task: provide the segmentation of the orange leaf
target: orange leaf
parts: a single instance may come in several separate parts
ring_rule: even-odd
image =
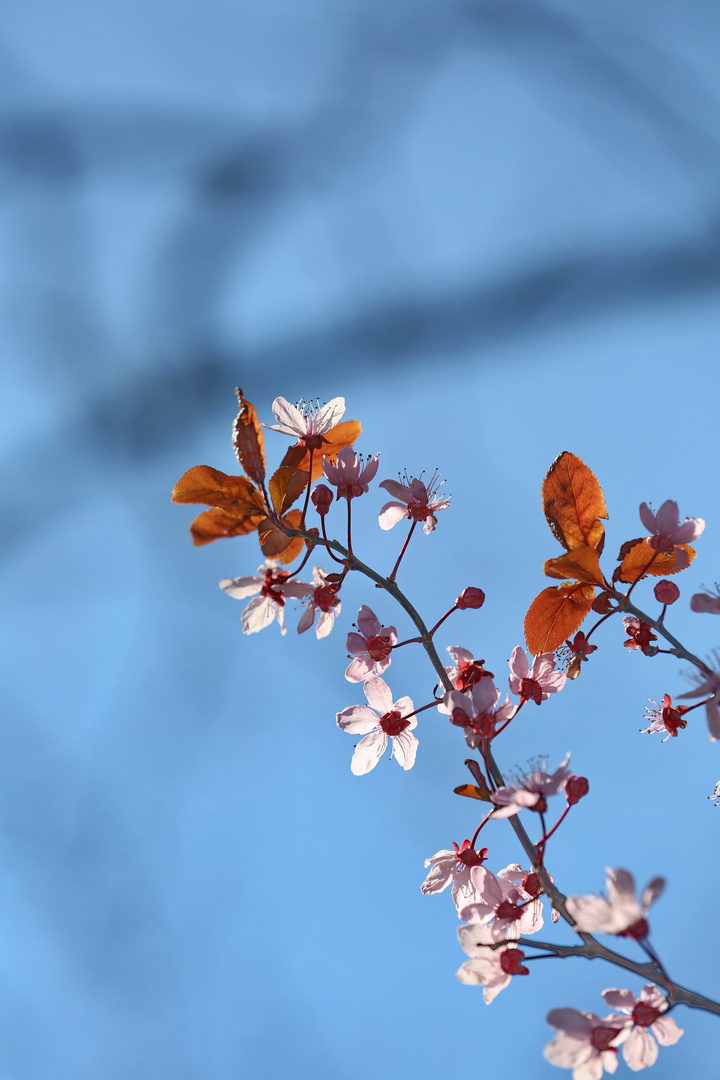
[[[567,583],[560,586],[545,588],[533,601],[526,615],[524,625],[527,647],[533,655],[553,651],[576,632],[591,608],[595,592],[594,587],[586,583]]]
[[[622,561],[619,569],[619,580],[626,583],[634,583],[645,576],[663,576],[676,573],[685,568],[676,566],[676,558],[675,553],[669,554],[655,551],[644,537],[636,541],[625,544],[621,549]],[[690,545],[677,545],[686,552],[688,559],[687,565],[695,558],[696,552]]]
[[[599,519],[608,517],[606,506],[602,490],[594,474],[577,456],[569,452],[563,452],[554,461],[542,484],[542,495],[545,517],[555,537],[567,551],[586,546],[601,551],[604,543],[604,528]]]
[[[281,563],[285,564],[293,561],[304,547],[304,539],[300,537],[289,537],[284,532],[268,519],[259,525],[258,530],[261,549],[266,557],[276,559]],[[282,520],[291,528],[300,528],[301,514],[300,510],[296,509],[290,511]]]
[[[464,784],[453,789],[456,794],[469,797],[483,801],[490,801],[489,795],[473,784]]]
[[[240,465],[246,473],[258,486],[262,486],[265,476],[264,436],[254,408],[243,396],[243,391],[237,387],[235,391],[238,398],[239,412],[233,424],[233,446]]]
[[[324,436],[324,442],[321,450],[314,453],[311,483],[323,476],[322,467],[322,456],[334,457],[342,447],[351,445],[358,438],[362,431],[360,422],[353,420],[341,422],[329,430]],[[302,446],[293,445],[289,448],[282,460],[281,466],[290,466],[297,469],[304,469],[307,473],[309,462],[309,451]]]
[[[543,572],[547,576],[564,580],[572,579],[602,585],[603,579],[599,566],[599,553],[595,548],[584,546],[574,549],[562,556],[547,560],[544,565]]]
[[[266,514],[263,497],[245,477],[230,476],[209,466],[195,466],[186,472],[174,487],[172,494],[172,501],[184,504],[193,504],[200,503],[242,513],[252,512]]]
[[[290,466],[280,466],[271,477],[268,483],[268,489],[276,511],[280,514],[284,513],[307,487],[308,477],[307,471],[297,469]]]
[[[251,515],[239,516],[220,507],[216,507],[203,512],[195,518],[190,527],[191,536],[195,546],[200,546],[221,538],[245,535],[255,530],[258,524],[264,518],[264,512]]]

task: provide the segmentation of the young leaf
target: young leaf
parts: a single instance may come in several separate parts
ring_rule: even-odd
[[[270,520],[266,518],[258,527],[261,550],[266,557],[276,559],[283,564],[290,563],[299,555],[305,543],[302,537],[289,537]],[[284,523],[295,529],[299,528],[302,514],[298,508],[290,511],[283,519]]]
[[[569,452],[563,452],[552,464],[542,484],[542,497],[545,516],[554,535],[567,551],[586,546],[596,549],[600,553],[604,544],[604,528],[599,519],[608,517],[606,506],[602,490],[594,474],[577,456]]]
[[[308,479],[308,472],[288,466],[280,466],[271,477],[268,483],[268,489],[276,511],[282,515],[302,493],[307,485]]]
[[[265,513],[264,501],[260,492],[244,477],[230,476],[209,466],[194,466],[179,479],[172,492],[172,501],[183,504],[204,504],[242,513],[251,511]]]
[[[524,627],[527,646],[532,655],[556,650],[567,639],[573,636],[590,610],[595,593],[594,587],[586,583],[566,583],[560,586],[546,588],[534,599],[525,617]]]
[[[214,541],[218,539],[244,535],[254,531],[265,516],[265,512],[250,514],[243,516],[233,512],[229,512],[221,507],[215,507],[199,514],[190,525],[190,531],[194,546],[200,546]]]
[[[466,783],[453,789],[456,794],[473,798],[482,801],[490,801],[489,793],[484,791],[472,784]]]
[[[233,423],[233,433],[232,437],[233,445],[239,463],[245,472],[260,488],[264,483],[265,474],[264,436],[254,408],[243,396],[243,392],[240,388],[236,388],[239,406],[239,412]]]
[[[603,585],[603,578],[599,566],[599,554],[595,548],[585,546],[574,549],[562,556],[547,560],[544,565],[543,572],[547,576],[564,580],[571,578],[575,580]]]
[[[687,554],[687,563],[683,566],[678,568],[675,553],[656,552],[642,537],[640,540],[624,544],[621,549],[622,562],[616,571],[619,580],[625,583],[634,583],[645,576],[663,576],[676,573],[685,568],[695,558],[696,552],[690,545],[677,545]]]

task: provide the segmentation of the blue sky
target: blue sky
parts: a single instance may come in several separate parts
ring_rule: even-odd
[[[638,503],[672,499],[708,523],[670,624],[703,657],[719,644],[714,620],[688,611],[689,595],[720,577],[720,516],[717,509],[718,243],[717,12],[708,5],[547,3],[295,3],[49,4],[6,3],[0,16],[2,50],[0,340],[9,359],[3,385],[5,667],[2,741],[2,1080],[169,1078],[361,1080],[515,1068],[538,1079],[561,1075],[541,1059],[549,1007],[602,1010],[601,989],[642,982],[582,961],[547,961],[485,1007],[480,990],[458,985],[457,920],[449,896],[422,897],[423,859],[474,832],[476,810],[451,790],[466,779],[461,735],[431,710],[419,718],[417,765],[407,775],[389,761],[361,779],[349,773],[353,739],[336,730],[335,713],[363,698],[344,678],[345,636],[363,602],[405,634],[403,619],[363,581],[348,582],[337,627],[326,641],[269,630],[243,638],[239,604],[219,592],[219,578],[254,573],[261,559],[253,537],[192,549],[187,529],[193,510],[169,503],[172,484],[194,463],[235,471],[230,436],[238,383],[268,423],[273,397],[343,396],[364,430],[358,449],[381,453],[380,478],[439,468],[453,497],[434,534],[414,539],[399,580],[428,622],[440,616],[467,583],[487,592],[485,608],[452,616],[438,637],[483,656],[501,684],[528,605],[545,583],[540,567],[559,550],[541,515],[540,481],[558,452],[571,449],[595,470],[608,499],[608,567],[623,540],[639,535]],[[550,868],[566,893],[600,890],[606,865],[631,868],[640,885],[662,873],[669,887],[651,914],[655,945],[678,982],[717,997],[718,946],[707,912],[718,887],[716,814],[707,799],[720,773],[699,709],[684,736],[667,743],[638,734],[647,700],[688,687],[672,658],[631,655],[611,622],[580,680],[508,729],[497,756],[508,771],[541,754],[558,763],[567,750],[592,789],[553,841]],[[687,1035],[654,1066],[657,1080],[713,1070],[714,1018],[677,1010]],[[357,552],[380,571],[391,568],[402,537],[376,528],[384,493],[375,488],[357,504]],[[388,680],[395,694],[429,701],[434,677],[409,647],[393,663]],[[491,869],[521,858],[510,828],[493,824]],[[268,459],[279,462],[287,440],[268,433]],[[652,612],[650,587],[636,590]]]

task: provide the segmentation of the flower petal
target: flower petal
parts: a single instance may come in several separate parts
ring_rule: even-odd
[[[395,758],[403,769],[408,770],[414,766],[418,744],[418,740],[407,728],[398,735],[393,737],[393,746],[391,756]]]
[[[379,728],[378,718],[375,712],[366,706],[354,705],[336,714],[336,724],[342,730],[354,734],[366,734]]]
[[[351,763],[351,770],[354,775],[364,775],[375,767],[386,749],[388,736],[379,729],[365,736],[357,745]]]
[[[407,507],[398,502],[389,502],[383,506],[380,512],[378,520],[381,528],[386,531],[390,529],[400,521],[408,516]]]

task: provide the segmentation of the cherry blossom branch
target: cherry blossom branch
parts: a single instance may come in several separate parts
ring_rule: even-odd
[[[658,963],[637,963],[599,943],[593,936],[576,928],[575,921],[566,908],[566,897],[553,883],[540,857],[539,846],[534,845],[517,814],[507,818],[531,864],[536,870],[544,891],[552,905],[584,943],[574,946],[552,945],[521,937],[518,943],[547,950],[561,957],[576,955],[592,959],[599,958],[637,974],[657,984],[667,991],[670,1005],[681,1003],[720,1015],[720,1005],[712,1000],[669,981]],[[321,545],[338,552],[344,558],[347,569],[360,572],[393,597],[407,613],[419,631],[419,640],[446,691],[452,691],[452,684],[439,656],[429,631],[420,615],[394,581],[384,578],[343,547],[339,542],[325,538],[324,543],[315,535],[283,526],[287,535],[301,537],[314,546]],[[667,637],[681,652],[677,653],[707,672],[707,667],[685,649],[662,626],[631,604],[620,594],[614,595],[621,606],[652,625]],[[488,744],[485,756],[488,772],[498,787],[506,787],[503,775]]]
[[[642,963],[636,962],[604,946],[588,935],[589,941],[582,945],[565,945],[548,943],[521,936],[516,943],[526,947],[535,947],[553,953],[559,957],[578,956],[590,959],[600,958],[632,972],[643,978],[663,986],[669,991],[668,1000],[671,1005],[682,1003],[694,1008],[699,1008],[720,1016],[720,1004],[693,991],[687,989],[673,982],[668,987],[660,973],[659,965],[652,963]],[[493,948],[503,947],[507,942],[500,942],[489,946]]]

